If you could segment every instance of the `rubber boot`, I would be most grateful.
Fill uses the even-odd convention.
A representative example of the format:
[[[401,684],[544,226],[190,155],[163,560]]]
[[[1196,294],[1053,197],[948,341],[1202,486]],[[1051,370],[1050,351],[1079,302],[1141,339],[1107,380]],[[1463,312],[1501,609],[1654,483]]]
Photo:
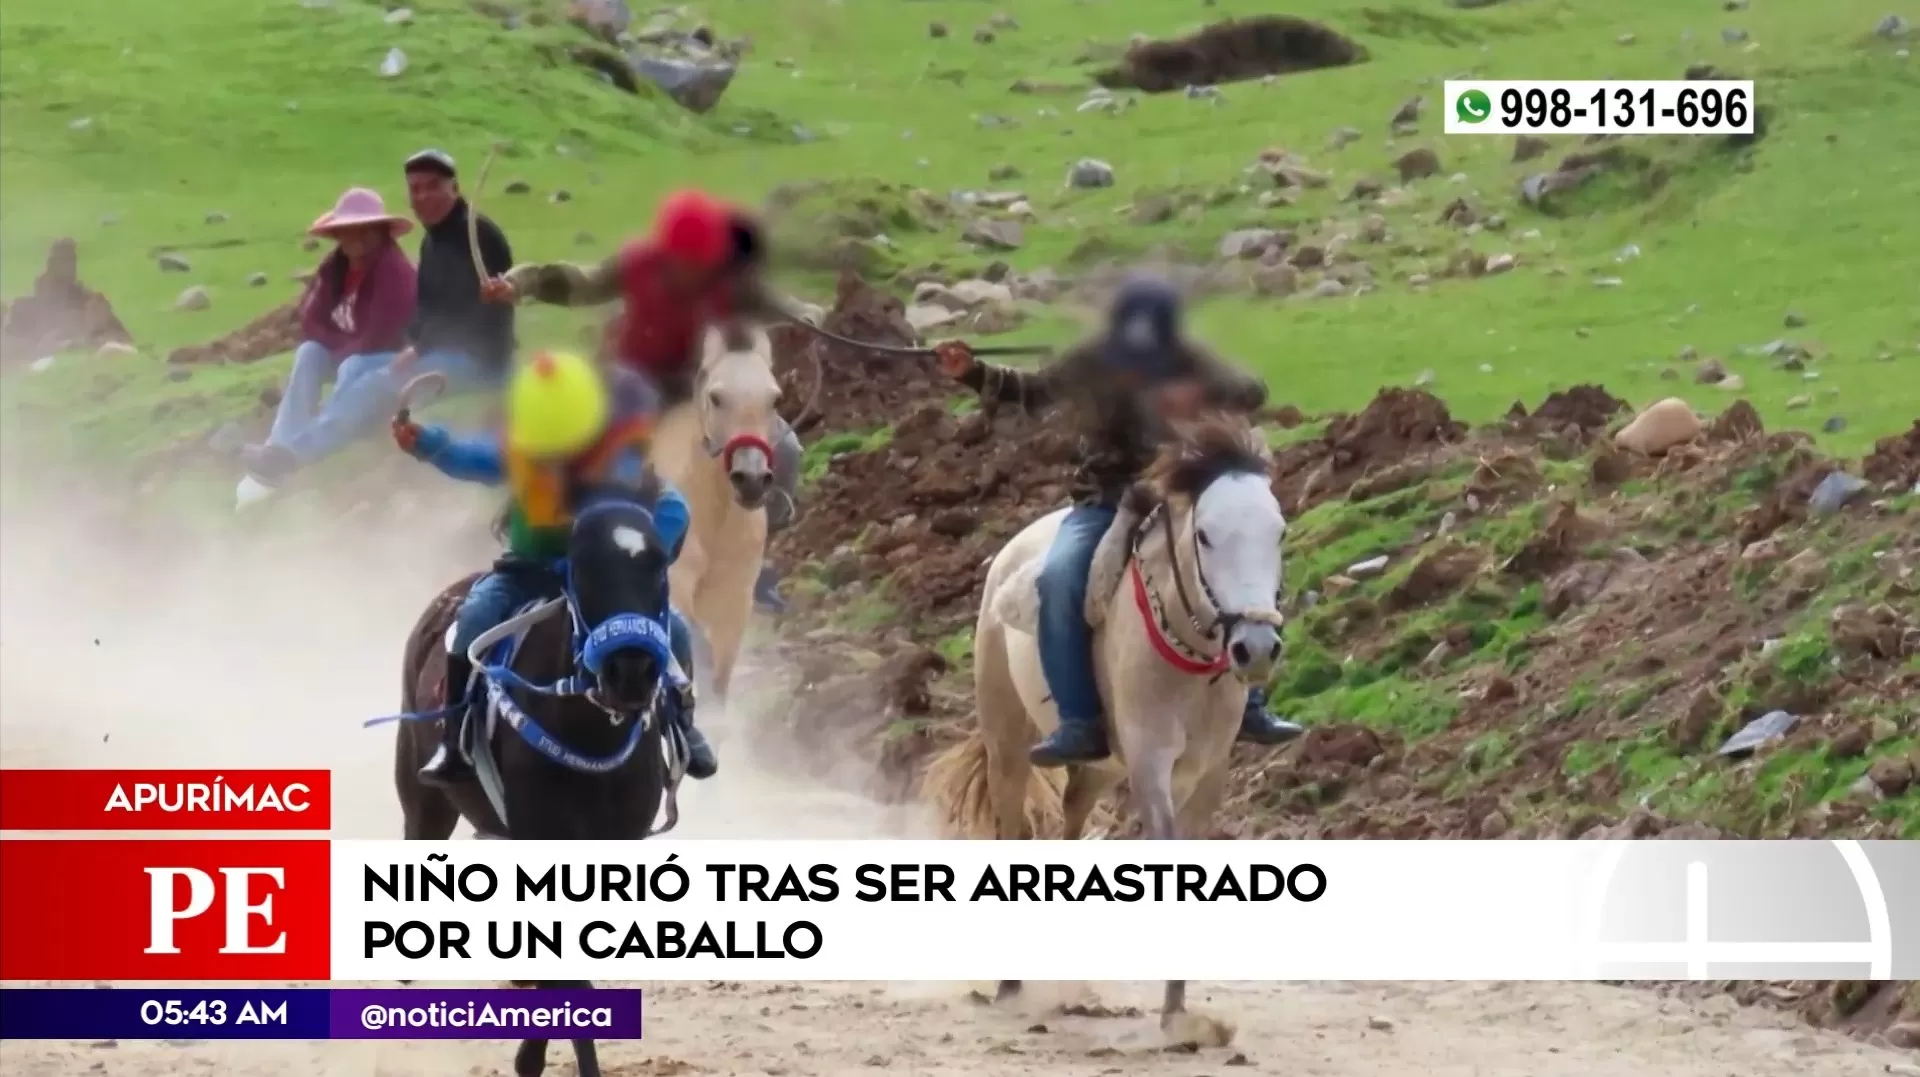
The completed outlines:
[[[786,604],[778,589],[779,580],[773,565],[768,565],[763,567],[756,582],[754,592],[754,601],[758,611],[775,615],[785,612]]]
[[[1255,688],[1249,691],[1247,701],[1237,739],[1243,742],[1265,746],[1273,746],[1285,743],[1297,737],[1304,731],[1304,727],[1292,722],[1281,719],[1269,713],[1265,708],[1266,696],[1264,689]]]
[[[692,721],[692,717],[689,712],[683,726],[688,748],[687,776],[699,780],[709,779],[717,773],[717,758],[714,750],[705,736]]]
[[[1030,761],[1036,766],[1049,768],[1075,764],[1096,762],[1110,755],[1104,726],[1097,717],[1073,719],[1063,715],[1059,727],[1030,750]]]
[[[460,784],[475,777],[472,766],[461,749],[460,743],[463,731],[473,709],[472,701],[467,698],[471,676],[471,664],[465,656],[448,655],[447,664],[447,693],[450,699],[459,698],[464,704],[443,717],[441,741],[434,754],[417,774],[424,783],[444,788]]]

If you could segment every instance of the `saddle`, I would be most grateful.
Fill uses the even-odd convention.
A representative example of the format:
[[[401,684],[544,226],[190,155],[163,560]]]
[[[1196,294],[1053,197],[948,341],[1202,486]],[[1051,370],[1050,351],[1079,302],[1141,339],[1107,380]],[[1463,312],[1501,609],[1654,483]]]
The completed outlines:
[[[470,707],[476,698],[483,700],[480,721],[467,721],[461,735],[461,749],[473,765],[476,781],[500,823],[507,825],[505,786],[493,748],[495,734],[504,722],[525,736],[518,726],[526,719],[504,685],[493,681],[484,670],[486,665],[511,668],[532,629],[552,616],[567,612],[566,596],[539,598],[520,607],[512,616],[482,636],[484,662],[473,662],[464,698]],[[677,788],[686,771],[689,752],[685,730],[686,716],[693,704],[693,680],[671,655],[665,674],[682,705],[663,708],[663,744],[668,775],[664,793],[665,822],[651,833],[656,836],[674,828],[678,820]],[[451,683],[443,686],[447,704],[454,700]],[[445,645],[451,649],[455,626],[449,626]],[[536,742],[535,749],[549,754]]]
[[[1089,627],[1097,631],[1102,625],[1121,582],[1131,554],[1133,538],[1144,518],[1131,497],[1123,500],[1112,523],[1098,544],[1090,567],[1084,616]],[[1044,565],[1044,558],[1034,558],[1003,583],[993,596],[993,608],[997,618],[1007,627],[1031,634],[1038,630],[1038,580]]]

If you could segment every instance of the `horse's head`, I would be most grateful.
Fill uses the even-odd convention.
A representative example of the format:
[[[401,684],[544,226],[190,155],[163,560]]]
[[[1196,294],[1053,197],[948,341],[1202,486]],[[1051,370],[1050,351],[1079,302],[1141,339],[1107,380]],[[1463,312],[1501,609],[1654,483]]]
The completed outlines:
[[[1271,452],[1251,425],[1237,418],[1212,417],[1183,426],[1148,471],[1145,483],[1133,490],[1133,508],[1144,513],[1161,508],[1181,596],[1200,628],[1219,635],[1232,670],[1249,684],[1263,683],[1281,659],[1281,617],[1275,605],[1282,585],[1282,544],[1287,523],[1271,488]]]
[[[571,600],[587,640],[582,657],[588,673],[594,678],[601,703],[620,713],[635,713],[650,704],[671,656],[667,598],[669,554],[655,527],[652,515],[645,507],[630,501],[600,501],[579,514],[573,523],[568,549]]]
[[[773,372],[773,352],[770,337],[757,327],[744,334],[715,327],[707,330],[696,390],[704,445],[708,454],[719,456],[733,490],[735,501],[748,511],[763,506],[774,480],[772,441],[775,432],[776,404],[782,390]]]

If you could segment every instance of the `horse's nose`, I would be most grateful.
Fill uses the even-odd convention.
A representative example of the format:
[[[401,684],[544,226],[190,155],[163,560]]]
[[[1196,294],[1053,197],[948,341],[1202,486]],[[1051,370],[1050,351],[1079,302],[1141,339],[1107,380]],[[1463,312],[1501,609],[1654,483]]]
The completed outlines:
[[[1231,662],[1237,671],[1262,673],[1269,672],[1279,657],[1282,647],[1280,634],[1273,626],[1260,623],[1236,625],[1229,642],[1228,651]]]
[[[749,504],[756,503],[768,493],[773,477],[769,471],[735,470],[729,473],[730,484],[740,500]]]

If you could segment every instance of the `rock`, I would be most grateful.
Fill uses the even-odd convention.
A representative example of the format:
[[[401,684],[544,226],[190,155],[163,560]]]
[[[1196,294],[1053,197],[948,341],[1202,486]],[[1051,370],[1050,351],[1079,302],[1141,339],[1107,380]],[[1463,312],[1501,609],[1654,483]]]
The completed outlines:
[[[1784,323],[1787,328],[1798,328],[1806,325],[1806,319],[1800,314],[1796,312],[1790,311],[1784,316]]]
[[[1748,32],[1740,28],[1724,28],[1720,35],[1724,44],[1738,44],[1747,41],[1749,37]]]
[[[1821,428],[1823,433],[1833,434],[1844,431],[1847,426],[1847,421],[1844,417],[1835,415],[1830,417],[1824,421]]]
[[[1020,169],[1010,164],[1000,164],[989,170],[988,181],[998,183],[1020,178],[1022,174]]]
[[[625,57],[634,74],[646,79],[664,91],[684,108],[697,114],[706,113],[716,106],[738,70],[733,62],[710,55],[692,58],[631,53]]]
[[[247,277],[247,283],[249,287],[264,287],[268,282],[268,278],[267,274],[260,272],[256,272]]]
[[[1898,14],[1888,14],[1880,19],[1872,32],[1877,36],[1891,39],[1904,37],[1909,31],[1908,23]]]
[[[1549,151],[1551,145],[1545,138],[1531,135],[1521,135],[1516,137],[1511,160],[1516,163],[1532,160],[1543,155]]]
[[[1708,385],[1717,384],[1726,379],[1728,374],[1723,362],[1717,358],[1709,357],[1697,363],[1694,379],[1697,384]]]
[[[192,268],[191,264],[184,256],[171,252],[163,252],[156,257],[157,266],[164,272],[190,272]]]
[[[1384,571],[1389,561],[1389,557],[1384,554],[1350,565],[1344,575],[1351,579],[1358,580],[1378,576]]]
[[[1403,184],[1438,174],[1441,170],[1441,162],[1433,149],[1422,147],[1407,152],[1395,160],[1394,165]]]
[[[1616,39],[1617,44],[1625,46],[1634,44],[1636,38],[1634,34],[1630,33],[1624,33],[1619,35]]]
[[[1724,757],[1746,755],[1761,747],[1784,738],[1797,722],[1797,717],[1784,711],[1775,710],[1748,723],[1726,740],[1717,751],[1717,755]]]
[[[1250,259],[1258,257],[1267,249],[1282,245],[1284,241],[1283,233],[1272,229],[1243,229],[1228,233],[1220,242],[1217,249],[1218,256],[1224,259]]]
[[[1646,408],[1615,435],[1614,442],[1619,447],[1648,455],[1660,455],[1675,446],[1697,437],[1703,429],[1700,419],[1684,401],[1670,396]]]
[[[923,334],[933,329],[955,323],[964,318],[964,312],[941,304],[916,302],[906,308],[904,316],[909,325],[917,332]]]
[[[1350,201],[1369,201],[1379,198],[1384,192],[1384,184],[1377,179],[1369,176],[1363,176],[1356,179],[1350,188],[1347,197]]]
[[[980,44],[990,44],[994,42],[995,36],[992,30],[985,27],[981,27],[976,29],[973,33],[972,38],[975,43]]]
[[[1371,243],[1382,243],[1387,239],[1388,231],[1387,220],[1379,214],[1369,214],[1363,220],[1361,226],[1361,238],[1365,241]]]
[[[1256,268],[1252,275],[1252,285],[1256,294],[1268,297],[1281,297],[1297,293],[1300,283],[1300,271],[1293,266],[1283,263],[1275,265],[1262,265]]]
[[[1006,251],[1018,250],[1024,243],[1024,234],[1021,225],[1013,221],[981,218],[970,222],[962,232],[961,240],[987,250]]]
[[[1855,496],[1867,488],[1868,484],[1864,480],[1843,471],[1835,471],[1828,474],[1809,495],[1808,504],[1811,511],[1818,515],[1827,515],[1837,512]]]
[[[549,202],[555,204],[565,203],[571,200],[572,196],[570,192],[564,189],[557,189],[549,195]]]
[[[1416,96],[1404,102],[1395,112],[1390,119],[1390,127],[1398,128],[1412,125],[1417,123],[1423,102],[1423,97]]]
[[[1516,264],[1516,256],[1510,253],[1499,253],[1488,258],[1485,270],[1488,275],[1503,273],[1513,269]]]
[[[529,182],[521,179],[514,179],[505,184],[502,189],[504,194],[515,195],[523,195],[531,193],[532,187]]]
[[[381,62],[379,68],[379,73],[382,77],[391,78],[396,78],[405,73],[408,67],[408,58],[405,52],[396,46],[388,50]]]
[[[1019,30],[1019,24],[1012,14],[1004,12],[997,12],[989,18],[989,25],[998,30]]]
[[[1367,1025],[1368,1029],[1376,1031],[1391,1031],[1394,1027],[1394,1023],[1388,1018],[1376,1015],[1368,1018]]]
[[[1364,137],[1359,129],[1352,127],[1341,127],[1332,132],[1329,139],[1329,146],[1331,150],[1337,151]]]
[[[211,296],[204,287],[196,285],[188,288],[181,293],[174,304],[174,309],[178,311],[202,311],[208,309],[211,305]]]
[[[1114,169],[1105,162],[1097,159],[1083,158],[1070,167],[1066,180],[1066,186],[1070,188],[1087,189],[1111,187],[1115,181]]]
[[[929,22],[928,31],[928,37],[936,39],[940,39],[948,37],[950,32],[948,27],[945,23],[937,21]]]
[[[1739,392],[1745,389],[1744,377],[1736,374],[1726,376],[1714,386],[1717,388],[1729,392]]]
[[[1790,398],[1785,404],[1786,410],[1801,410],[1811,405],[1813,399],[1810,395],[1802,394]]]
[[[411,23],[415,17],[412,9],[403,7],[388,12],[384,18],[384,22],[389,25],[403,26]]]

